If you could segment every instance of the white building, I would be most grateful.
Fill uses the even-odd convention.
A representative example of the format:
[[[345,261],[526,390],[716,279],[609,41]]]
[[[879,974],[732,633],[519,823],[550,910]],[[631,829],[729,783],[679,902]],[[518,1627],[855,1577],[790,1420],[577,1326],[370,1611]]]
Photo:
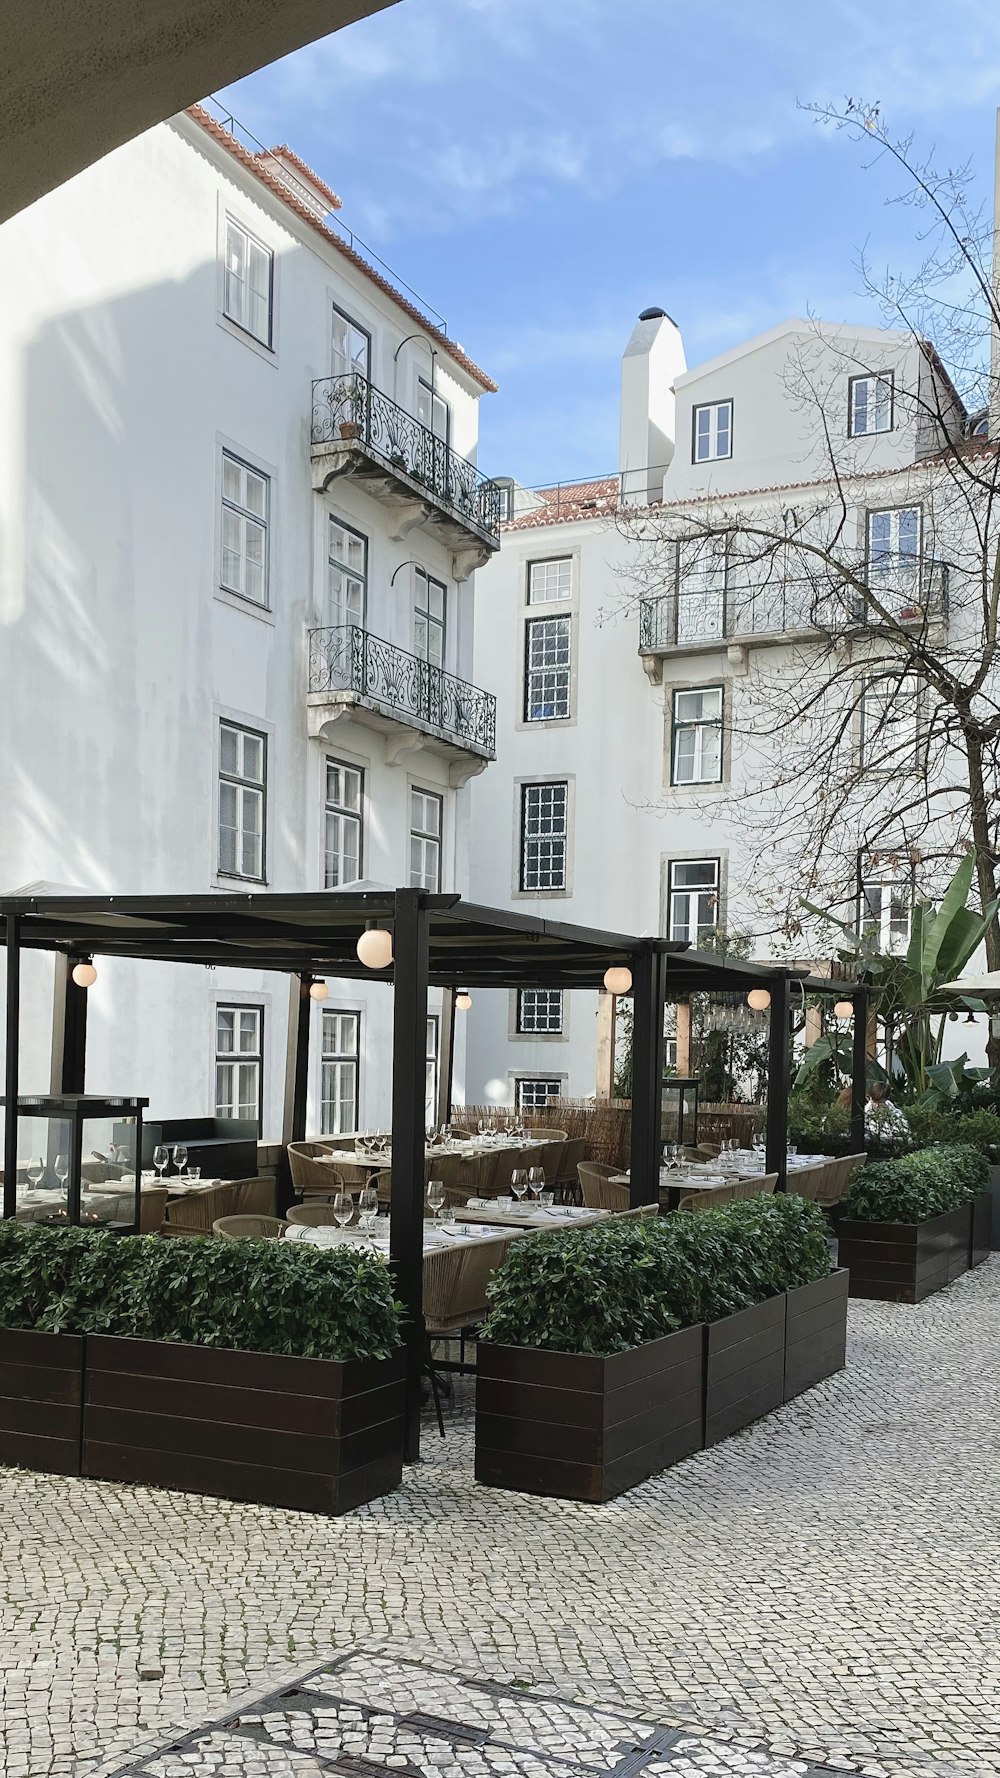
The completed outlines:
[[[504,883],[512,904],[554,918],[697,943],[719,930],[753,935],[757,956],[809,955],[806,934],[794,953],[767,936],[768,912],[761,899],[761,833],[750,828],[738,795],[773,742],[765,732],[748,739],[764,681],[803,673],[816,650],[817,594],[769,550],[734,561],[710,534],[738,517],[750,533],[784,515],[798,560],[832,532],[892,605],[943,636],[948,617],[937,556],[947,553],[949,516],[935,496],[933,452],[969,427],[966,414],[935,354],[905,333],[789,322],[689,371],[679,330],[662,310],[648,310],[639,320],[623,356],[619,472],[601,481],[533,490],[506,485],[502,550],[481,577],[475,656],[498,693],[498,765],[473,788],[472,893],[493,900]],[[542,1104],[550,1093],[588,1096],[610,1079],[610,1020],[595,995],[481,994],[469,1015],[467,1089],[470,1102],[502,1098]],[[887,946],[904,942],[914,886],[904,870],[856,854],[843,860],[851,907],[880,925]],[[901,699],[875,724],[881,644],[855,643],[854,667],[872,674],[861,730],[847,740],[859,748],[899,731]],[[793,884],[804,866],[787,831],[784,853],[771,864]],[[651,530],[687,535],[649,553],[640,542],[646,514]]]
[[[472,682],[473,572],[498,545],[497,490],[475,470],[479,398],[493,383],[335,219],[340,200],[288,149],[263,150],[198,107],[121,148],[0,228],[4,324],[0,353],[1,888],[47,883],[98,893],[331,889],[361,880],[448,890],[467,887],[466,784],[493,756],[493,700]],[[282,1134],[288,980],[106,961],[90,994],[87,1090],[149,1095],[154,1116],[252,1115],[268,1139]],[[387,1121],[389,990],[334,983],[313,1010],[309,1130]],[[32,959],[25,972],[22,1092],[49,1088],[49,1024],[31,1014],[50,994],[42,960]]]

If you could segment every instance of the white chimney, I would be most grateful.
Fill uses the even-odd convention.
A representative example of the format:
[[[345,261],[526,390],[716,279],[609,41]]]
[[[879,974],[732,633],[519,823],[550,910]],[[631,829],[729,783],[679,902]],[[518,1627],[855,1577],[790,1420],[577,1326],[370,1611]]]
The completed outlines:
[[[642,504],[663,498],[664,474],[672,459],[675,445],[675,380],[687,369],[681,334],[673,320],[659,307],[642,311],[622,358],[620,429],[620,462],[622,501],[626,504]]]

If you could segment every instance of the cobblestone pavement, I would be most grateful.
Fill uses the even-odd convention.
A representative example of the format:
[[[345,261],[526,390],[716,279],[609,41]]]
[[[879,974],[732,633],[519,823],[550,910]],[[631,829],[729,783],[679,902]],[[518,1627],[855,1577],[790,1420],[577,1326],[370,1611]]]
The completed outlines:
[[[1000,1579],[995,1528],[1000,1521],[1000,1256],[918,1307],[851,1304],[849,1369],[751,1429],[603,1507],[586,1507],[475,1487],[466,1394],[444,1444],[427,1424],[425,1456],[397,1493],[339,1521],[148,1490],[0,1470],[0,1775],[4,1778],[103,1778],[233,1711],[242,1693],[253,1703],[360,1643],[379,1642],[390,1655],[616,1710],[759,1752],[747,1771],[795,1770],[795,1761],[908,1778],[1000,1778]],[[281,1770],[249,1758],[243,1737],[215,1766],[221,1774]],[[289,1744],[284,1770],[306,1777],[318,1756]],[[521,1778],[512,1753],[489,1769]]]

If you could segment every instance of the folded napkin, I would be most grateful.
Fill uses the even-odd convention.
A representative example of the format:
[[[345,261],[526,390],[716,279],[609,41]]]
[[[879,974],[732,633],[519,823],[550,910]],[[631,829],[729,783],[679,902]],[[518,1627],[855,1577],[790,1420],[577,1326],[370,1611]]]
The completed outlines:
[[[491,1207],[492,1200],[475,1197],[471,1197],[467,1199],[467,1207],[473,1209],[485,1209]]]

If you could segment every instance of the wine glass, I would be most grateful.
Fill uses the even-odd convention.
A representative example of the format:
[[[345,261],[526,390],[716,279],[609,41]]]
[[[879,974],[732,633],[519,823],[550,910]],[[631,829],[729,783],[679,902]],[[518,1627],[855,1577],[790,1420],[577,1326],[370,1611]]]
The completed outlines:
[[[528,1187],[535,1196],[536,1200],[544,1187],[545,1181],[544,1169],[540,1167],[531,1167],[528,1171]]]
[[[182,1143],[174,1145],[172,1151],[173,1160],[178,1171],[179,1175],[183,1176],[187,1165],[188,1153],[187,1147]]]
[[[478,1134],[481,1139],[484,1137],[486,1130],[486,1121],[482,1117],[478,1119],[477,1128]]]
[[[375,1207],[359,1205],[359,1227],[362,1233],[370,1240],[374,1240],[375,1231],[378,1218],[377,1203]]]
[[[343,1190],[338,1190],[333,1200],[334,1217],[339,1227],[344,1230],[351,1221],[354,1213],[354,1204],[351,1194]]]
[[[528,1172],[523,1169],[516,1169],[512,1172],[511,1181],[512,1191],[520,1205],[528,1188]]]
[[[377,1189],[373,1184],[367,1183],[360,1192],[358,1202],[359,1211],[362,1216],[370,1214],[377,1215],[378,1211],[378,1194]]]
[[[427,1203],[436,1219],[445,1204],[445,1191],[443,1182],[439,1180],[429,1180],[427,1188]]]
[[[36,1191],[41,1184],[45,1170],[41,1156],[30,1157],[25,1170],[26,1177],[30,1186]]]
[[[61,1187],[65,1190],[69,1174],[69,1162],[68,1157],[64,1154],[58,1154],[55,1161],[54,1168],[55,1175]]]
[[[154,1148],[152,1159],[160,1177],[160,1182],[162,1185],[163,1174],[164,1170],[168,1164],[169,1158],[169,1153],[167,1148],[164,1144],[159,1144]]]

